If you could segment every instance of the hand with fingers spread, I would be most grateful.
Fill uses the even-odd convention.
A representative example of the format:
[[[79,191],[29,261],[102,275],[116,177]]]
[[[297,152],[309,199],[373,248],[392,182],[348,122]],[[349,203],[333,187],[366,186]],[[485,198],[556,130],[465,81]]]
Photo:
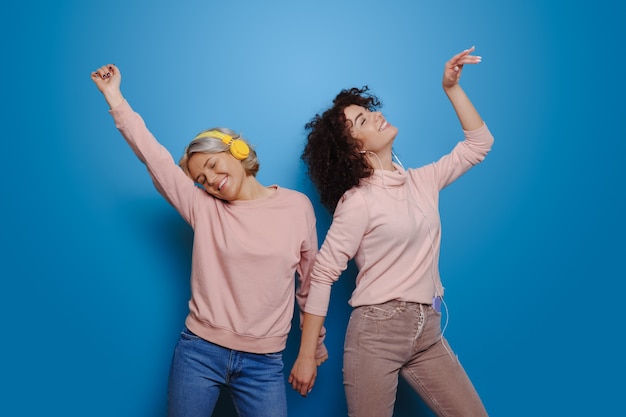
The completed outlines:
[[[104,96],[110,107],[113,108],[120,104],[124,99],[120,89],[121,81],[121,74],[118,68],[112,64],[108,64],[99,68],[95,71],[91,73],[92,80],[96,85],[98,89]]]
[[[476,48],[474,46],[457,54],[447,61],[445,65],[442,83],[444,89],[448,89],[457,85],[460,79],[464,64],[477,64],[481,62],[482,58],[483,57],[471,55],[471,54]]]
[[[478,129],[483,123],[483,121],[459,83],[462,71],[465,64],[479,64],[483,57],[471,55],[476,48],[474,46],[457,54],[445,63],[442,85],[444,90],[450,101],[464,130],[470,130]]]

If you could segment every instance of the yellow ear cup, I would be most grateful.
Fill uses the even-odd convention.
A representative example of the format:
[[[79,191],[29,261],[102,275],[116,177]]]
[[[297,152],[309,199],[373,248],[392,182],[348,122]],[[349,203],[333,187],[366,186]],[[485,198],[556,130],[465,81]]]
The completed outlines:
[[[229,150],[232,155],[238,160],[242,160],[247,158],[250,152],[250,148],[246,142],[240,139],[234,139],[229,135],[224,133],[217,130],[211,130],[211,131],[200,133],[195,139],[210,137],[220,139],[224,143],[229,146]]]
[[[230,145],[230,149],[229,147],[231,153],[235,158],[239,160],[243,160],[247,158],[250,152],[248,144],[242,140],[238,139],[234,139],[236,140],[231,140]]]

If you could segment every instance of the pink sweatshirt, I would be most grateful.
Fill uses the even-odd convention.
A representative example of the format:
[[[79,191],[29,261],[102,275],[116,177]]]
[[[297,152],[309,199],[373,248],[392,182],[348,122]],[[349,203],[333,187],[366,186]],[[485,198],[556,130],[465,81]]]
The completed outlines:
[[[227,202],[213,197],[197,186],[177,165],[170,154],[150,133],[139,115],[125,101],[110,111],[117,127],[138,157],[146,166],[157,189],[193,228],[194,236],[191,273],[191,296],[186,325],[193,333],[210,342],[232,349],[255,353],[270,353],[282,351],[285,347],[293,315],[295,297],[302,311],[309,291],[311,270],[317,251],[317,239],[314,210],[310,201],[303,193],[275,186],[276,192],[265,199]],[[323,329],[318,342],[317,358],[326,354]],[[296,275],[299,281],[296,295]]]
[[[360,184],[347,191],[337,205],[331,226],[317,257],[313,270],[311,287],[305,311],[312,314],[326,316],[331,286],[346,268],[349,260],[354,258],[359,271],[356,280],[356,286],[349,301],[352,307],[379,304],[392,300],[431,304],[434,295],[444,296],[438,266],[440,248],[441,228],[438,206],[440,191],[482,160],[491,149],[493,138],[487,126],[464,132],[465,140],[457,144],[451,153],[435,162],[417,169],[405,170],[397,164],[394,172],[378,170],[370,177],[362,180]]]

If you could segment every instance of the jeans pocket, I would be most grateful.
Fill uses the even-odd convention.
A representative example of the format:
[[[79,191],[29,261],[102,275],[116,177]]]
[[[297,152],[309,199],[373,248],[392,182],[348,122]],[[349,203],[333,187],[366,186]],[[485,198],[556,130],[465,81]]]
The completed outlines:
[[[392,318],[396,314],[397,310],[395,306],[382,304],[380,305],[372,305],[363,307],[363,317],[366,318],[379,321],[382,320],[386,320]]]
[[[192,341],[203,340],[203,339],[193,333],[188,329],[186,327],[181,331],[180,338],[181,340],[190,341]]]

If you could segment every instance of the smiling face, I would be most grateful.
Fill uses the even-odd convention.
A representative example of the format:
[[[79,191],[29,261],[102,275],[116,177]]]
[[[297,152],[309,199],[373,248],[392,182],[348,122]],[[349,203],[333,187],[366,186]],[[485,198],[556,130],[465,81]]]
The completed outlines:
[[[207,193],[217,198],[228,201],[240,199],[241,189],[246,177],[246,173],[240,161],[236,159],[228,152],[211,153],[195,152],[189,159],[188,163],[189,175],[192,179],[203,187]]]
[[[391,152],[391,147],[398,132],[397,128],[386,121],[381,112],[373,112],[361,106],[355,105],[351,105],[345,108],[344,113],[349,127],[351,136],[362,144],[362,150],[369,151],[379,154],[384,154],[386,151]]]

